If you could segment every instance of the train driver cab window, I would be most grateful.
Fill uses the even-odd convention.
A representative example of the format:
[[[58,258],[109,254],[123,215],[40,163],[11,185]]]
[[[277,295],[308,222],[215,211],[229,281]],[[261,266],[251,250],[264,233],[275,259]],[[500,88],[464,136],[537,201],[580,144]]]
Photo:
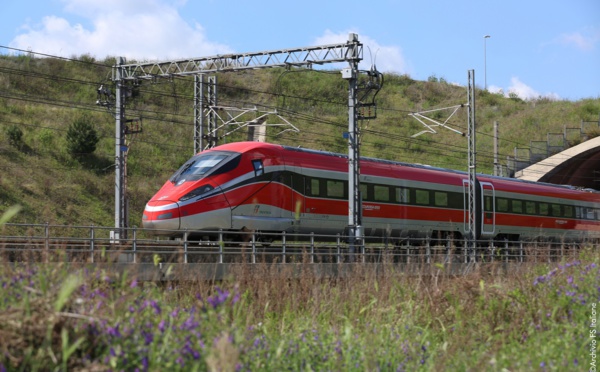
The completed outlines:
[[[252,160],[252,164],[254,169],[255,175],[257,177],[262,176],[264,173],[264,169],[262,160],[258,159],[259,160]]]
[[[172,183],[179,185],[187,181],[198,180],[209,175],[212,175],[224,173],[236,168],[241,158],[239,154],[230,152],[211,151],[203,153],[194,156],[185,163],[174,173],[170,179]]]

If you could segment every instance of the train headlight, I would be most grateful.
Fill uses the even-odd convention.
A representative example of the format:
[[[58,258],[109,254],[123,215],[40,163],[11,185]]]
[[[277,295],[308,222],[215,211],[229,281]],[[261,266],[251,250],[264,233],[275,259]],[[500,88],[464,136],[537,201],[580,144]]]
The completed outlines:
[[[193,190],[180,198],[179,201],[184,201],[200,196],[209,192],[213,190],[215,188],[210,185],[203,185]]]

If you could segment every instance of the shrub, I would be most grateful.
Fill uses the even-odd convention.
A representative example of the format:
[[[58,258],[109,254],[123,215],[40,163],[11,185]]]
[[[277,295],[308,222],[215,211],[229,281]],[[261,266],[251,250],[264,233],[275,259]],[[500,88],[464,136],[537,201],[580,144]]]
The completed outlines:
[[[89,115],[83,114],[74,120],[69,127],[67,134],[67,149],[70,154],[77,156],[77,155],[90,154],[94,152],[99,139],[91,118]]]
[[[17,126],[16,125],[12,125],[6,129],[6,133],[8,137],[9,144],[10,144],[16,147],[21,147],[23,143],[23,142],[22,138],[23,134],[22,130]]]
[[[43,129],[39,132],[38,137],[38,139],[41,144],[46,147],[50,147],[54,139],[53,135],[52,130],[48,129]]]

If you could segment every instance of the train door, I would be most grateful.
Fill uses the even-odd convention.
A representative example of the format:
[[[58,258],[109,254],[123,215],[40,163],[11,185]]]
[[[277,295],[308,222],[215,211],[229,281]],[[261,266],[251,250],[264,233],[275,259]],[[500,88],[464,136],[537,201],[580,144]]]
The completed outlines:
[[[290,216],[292,220],[292,231],[300,233],[303,226],[303,212],[305,207],[304,186],[304,177],[299,174],[294,172],[290,172],[291,182],[291,186],[292,194],[290,208]]]
[[[289,187],[290,198],[286,209],[291,222],[291,232],[301,233],[305,223],[303,214],[305,210],[304,183],[304,177],[302,174],[302,163],[300,158],[288,157],[285,160],[286,185]]]
[[[495,192],[493,184],[486,182],[481,182],[482,200],[481,200],[483,208],[482,209],[482,224],[481,231],[482,237],[487,237],[494,236],[495,232]]]
[[[495,192],[493,184],[486,182],[480,182],[476,179],[475,212],[476,224],[477,230],[475,234],[477,238],[481,238],[494,236],[495,232]],[[469,179],[463,179],[464,203],[464,231],[466,234],[469,230],[468,202],[469,184]]]
[[[304,228],[308,228],[311,232],[320,233],[327,227],[328,216],[328,205],[323,198],[325,194],[326,190],[325,180],[320,178],[304,176],[304,193],[305,197],[304,202],[304,208],[302,212],[302,219],[305,224]]]

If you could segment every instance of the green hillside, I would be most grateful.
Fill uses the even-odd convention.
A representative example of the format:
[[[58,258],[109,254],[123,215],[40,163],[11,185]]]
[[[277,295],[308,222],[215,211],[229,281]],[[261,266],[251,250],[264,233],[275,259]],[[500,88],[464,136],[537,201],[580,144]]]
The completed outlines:
[[[114,222],[114,146],[115,121],[113,110],[97,105],[97,89],[103,84],[115,91],[111,81],[113,59],[98,61],[86,55],[72,59],[36,58],[31,55],[0,57],[0,213],[11,205],[19,204],[24,208],[12,222],[113,226]],[[278,135],[282,127],[270,127],[267,132],[267,142],[347,153],[347,145],[343,135],[348,126],[347,113],[348,87],[339,72],[267,69],[217,75],[218,106],[258,109],[239,119],[250,120],[263,113],[276,111],[279,116],[269,116],[268,123],[284,119],[300,130],[296,133],[289,131]],[[442,127],[437,133],[411,137],[425,128],[408,114],[413,112],[454,106],[467,103],[466,88],[447,83],[444,79],[433,76],[427,81],[416,81],[407,76],[385,75],[385,85],[376,97],[377,119],[361,122],[361,155],[465,170],[467,161],[467,139]],[[127,101],[126,119],[141,118],[142,132],[128,136],[127,183],[131,226],[140,225],[144,205],[166,180],[193,152],[193,78],[187,77],[143,82],[136,91],[136,95]],[[597,121],[600,113],[600,98],[571,101],[555,101],[543,97],[526,102],[516,97],[507,98],[478,89],[476,93],[478,172],[492,173],[493,122],[498,120],[500,127],[500,159],[504,164],[507,155],[513,155],[515,147],[527,147],[530,140],[545,140],[547,133],[563,132],[564,126],[577,127],[584,121]],[[70,126],[83,117],[92,122],[100,140],[93,154],[71,154],[67,149],[67,134]],[[463,107],[448,121],[448,125],[466,133],[467,113]],[[247,135],[245,128],[220,139],[220,143],[245,140]],[[452,111],[437,111],[432,117],[444,121]],[[222,134],[238,128],[228,127]],[[588,135],[598,135],[596,129]]]

